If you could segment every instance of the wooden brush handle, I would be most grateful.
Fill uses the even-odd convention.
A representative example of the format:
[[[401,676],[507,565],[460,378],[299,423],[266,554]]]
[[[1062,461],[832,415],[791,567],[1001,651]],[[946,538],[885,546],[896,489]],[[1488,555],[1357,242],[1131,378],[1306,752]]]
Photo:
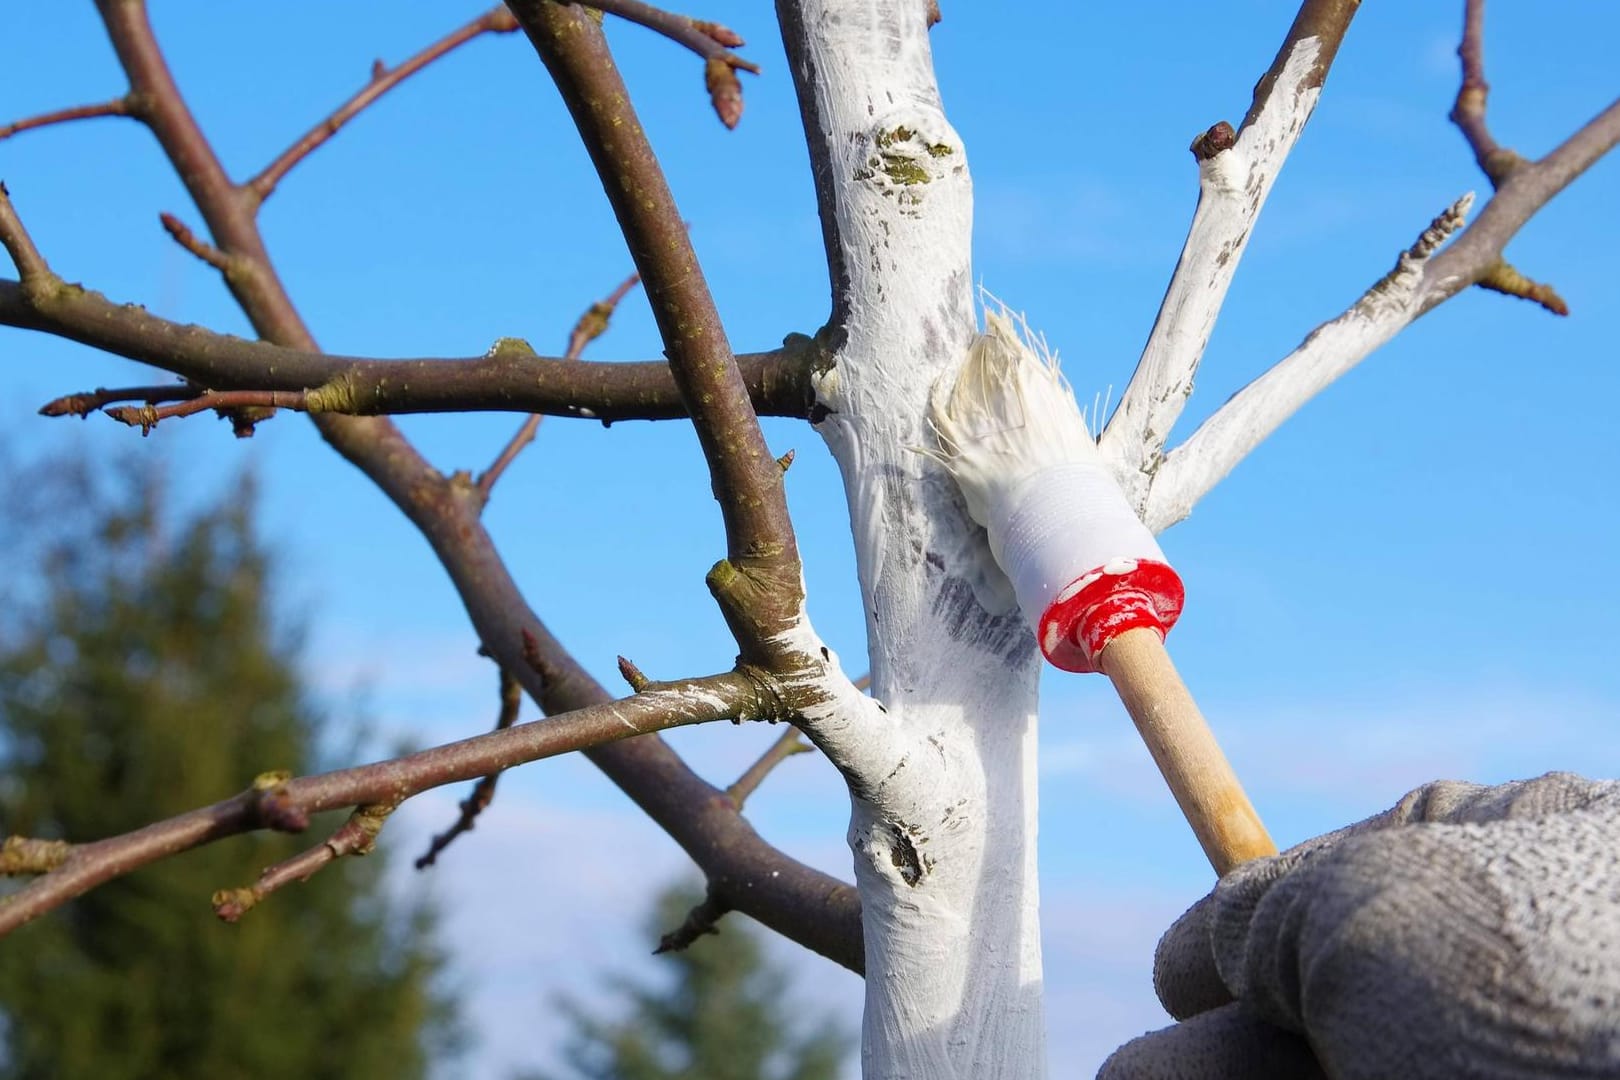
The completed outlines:
[[[1101,669],[1109,676],[1218,876],[1240,863],[1278,852],[1170,658],[1158,633],[1148,628],[1127,630],[1108,643],[1097,660]]]

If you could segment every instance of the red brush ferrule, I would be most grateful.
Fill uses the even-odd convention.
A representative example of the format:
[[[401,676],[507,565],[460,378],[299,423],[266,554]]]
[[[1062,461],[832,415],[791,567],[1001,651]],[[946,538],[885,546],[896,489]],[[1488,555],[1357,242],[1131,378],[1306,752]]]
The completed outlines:
[[[1060,669],[1078,672],[1099,671],[1097,659],[1112,640],[1127,629],[1152,628],[1162,636],[1178,621],[1184,602],[1184,589],[1178,574],[1166,563],[1143,559],[1117,559],[1077,579],[1061,591],[1043,613],[1038,626],[1038,641],[1047,660]]]

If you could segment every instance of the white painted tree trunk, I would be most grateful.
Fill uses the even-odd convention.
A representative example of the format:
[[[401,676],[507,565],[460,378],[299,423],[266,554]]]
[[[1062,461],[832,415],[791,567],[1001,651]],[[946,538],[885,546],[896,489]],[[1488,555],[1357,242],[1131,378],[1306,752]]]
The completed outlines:
[[[886,712],[857,695],[804,621],[795,645],[825,692],[806,729],[850,781],[854,803],[850,833],[863,907],[867,979],[863,1064],[867,1078],[994,1080],[1045,1076],[1036,858],[1035,688],[1041,659],[1008,585],[945,470],[922,452],[937,443],[925,419],[934,381],[957,370],[976,331],[971,265],[971,186],[963,145],[945,118],[931,63],[926,0],[777,0],[816,177],[834,290],[835,364],[818,379],[819,427],[841,467],[848,495],[869,633],[874,695]],[[1461,288],[1462,277],[1433,278],[1430,259],[1463,222],[1466,198],[1437,218],[1385,278],[1166,454],[1167,444],[1246,242],[1278,172],[1314,109],[1331,53],[1310,30],[1333,21],[1307,3],[1231,143],[1200,154],[1201,201],[1148,346],[1099,445],[1126,494],[1153,532],[1176,522],[1249,451],[1304,402],[1439,300]]]
[[[804,102],[823,205],[846,339],[818,386],[822,432],[840,465],[848,494],[870,641],[874,697],[887,709],[883,718],[843,729],[838,745],[819,740],[850,777],[854,796],[850,835],[864,915],[867,980],[862,1067],[867,1078],[1031,1078],[1045,1075],[1036,857],[1035,690],[1040,658],[1011,593],[945,470],[917,451],[935,444],[924,420],[930,387],[941,373],[957,369],[976,330],[970,262],[971,186],[962,143],[945,119],[933,73],[923,2],[783,1],[783,24]]]

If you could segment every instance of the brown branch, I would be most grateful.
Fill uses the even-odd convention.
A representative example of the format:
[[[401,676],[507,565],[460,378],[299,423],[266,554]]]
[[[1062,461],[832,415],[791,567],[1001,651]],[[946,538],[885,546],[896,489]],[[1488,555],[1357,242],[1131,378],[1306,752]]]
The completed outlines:
[[[606,331],[616,307],[639,281],[639,274],[631,274],[607,297],[591,305],[581,316],[572,329],[564,359],[568,361],[578,361],[586,346]],[[477,478],[476,485],[486,502],[499,478],[525,447],[534,441],[541,419],[541,414],[531,414],[508,442],[488,469]]]
[[[384,824],[397,806],[390,804],[368,804],[356,807],[347,820],[322,843],[264,870],[252,886],[217,890],[211,900],[216,916],[226,923],[235,923],[268,895],[291,883],[306,881],[327,864],[346,856],[363,856],[374,850],[377,838]]]
[[[527,417],[487,469],[477,477],[475,484],[483,500],[487,502],[495,484],[524,448],[533,443],[544,414],[535,413]]]
[[[566,360],[579,360],[587,346],[606,332],[618,305],[640,281],[639,273],[631,273],[606,297],[590,306],[581,316],[572,329],[565,355]]]
[[[434,836],[427,851],[415,861],[414,866],[419,871],[435,864],[438,855],[460,835],[473,829],[477,818],[490,804],[494,798],[499,773],[490,773],[477,781],[471,794],[458,805],[459,817],[447,830]],[[500,707],[494,729],[498,731],[510,728],[519,716],[522,700],[522,686],[504,669],[498,669]]]
[[[746,44],[742,38],[729,28],[715,22],[696,19],[662,10],[639,0],[585,0],[590,7],[619,16],[655,31],[691,50],[705,60],[705,83],[717,114],[727,129],[734,129],[740,120],[743,109],[741,85],[733,69],[741,69],[758,76],[761,69],[755,64],[742,59],[729,50]]]
[[[5,183],[0,180],[0,243],[11,257],[21,279],[17,286],[17,297],[27,303],[34,303],[58,281],[34,243],[16,212]]]
[[[693,858],[718,893],[763,924],[853,970],[863,969],[859,898],[853,888],[788,857],[765,843],[713,787],[694,774],[660,738],[650,736],[587,750],[587,755]],[[313,418],[322,435],[344,457],[367,474],[422,532],[449,574],[480,637],[548,713],[607,701],[607,694],[553,638],[525,602],[479,519],[468,488],[434,470],[391,424],[381,419],[324,415]],[[247,257],[251,270],[225,282],[259,334],[277,343],[315,353],[315,345],[271,267],[246,194],[232,186],[170,77],[140,0],[97,0],[112,43],[136,93],[151,104],[143,116],[197,204],[220,250]],[[0,281],[0,312],[22,300],[22,293]],[[56,300],[84,295],[58,281],[46,283]],[[39,325],[38,313],[25,304],[30,317],[19,325],[61,333],[60,327]],[[205,385],[241,387],[227,376],[195,380]],[[523,662],[531,649],[535,660],[532,671]],[[319,384],[315,379],[287,389]],[[534,644],[519,649],[529,634]],[[44,290],[28,290],[36,300]]]
[[[1450,117],[1468,143],[1478,165],[1495,187],[1499,187],[1509,174],[1525,160],[1511,149],[1501,147],[1490,133],[1486,118],[1487,99],[1490,87],[1484,76],[1484,0],[1465,0],[1464,31],[1457,52],[1461,62],[1462,80]]]
[[[1474,221],[1447,247],[1426,264],[1418,314],[1425,313],[1464,289],[1492,275],[1502,260],[1505,246],[1535,213],[1620,141],[1620,100],[1616,100],[1546,156],[1512,170]]]
[[[658,955],[674,951],[683,951],[701,937],[718,933],[717,921],[732,910],[732,906],[711,890],[702,901],[692,908],[679,927],[661,936],[660,941],[653,953]]]
[[[746,801],[775,767],[791,756],[812,751],[812,746],[799,740],[800,731],[791,725],[737,780],[726,789],[726,795],[740,811]]]
[[[65,395],[48,402],[39,409],[39,414],[46,417],[69,416],[85,417],[107,405],[125,401],[141,401],[147,404],[190,399],[203,392],[202,388],[184,383],[156,386],[144,386],[109,389],[105,388]]]
[[[40,114],[0,126],[0,141],[22,132],[48,126],[85,119],[113,116],[129,117],[138,115],[136,103],[132,96],[128,95],[109,101],[96,104],[64,108]]]
[[[205,263],[225,274],[231,273],[233,265],[231,259],[219,250],[196,236],[192,230],[172,214],[165,212],[160,214],[160,221],[164,228],[179,245]]]
[[[517,30],[517,23],[507,8],[503,5],[492,9],[419,52],[394,68],[388,70],[379,60],[373,65],[370,82],[324,120],[309,131],[243,186],[259,202],[267,199],[290,170],[339,131],[342,127],[370,105],[414,74],[464,44],[486,33],[504,34]]]
[[[688,415],[667,363],[660,361],[608,362],[571,361],[498,345],[479,357],[378,359],[328,354],[235,337],[160,318],[134,305],[121,305],[55,276],[28,240],[8,200],[0,194],[0,237],[26,277],[22,283],[0,279],[0,323],[55,335],[172,372],[196,385],[223,389],[298,390],[324,388],[324,411],[364,416],[463,411],[528,412],[611,421],[682,419]],[[831,362],[824,341],[791,334],[781,349],[736,357],[751,399],[760,415],[808,417],[813,404],[810,377]]]
[[[677,385],[688,408],[708,465],[726,529],[728,558],[711,572],[710,582],[745,659],[769,665],[779,635],[796,619],[802,602],[802,574],[781,473],[769,451],[676,203],[636,114],[599,26],[580,10],[539,0],[513,0],[512,9],[556,82],[598,172],[646,288]]]
[[[518,765],[655,731],[721,719],[766,718],[755,682],[739,674],[728,673],[675,683],[630,698],[604,703],[373,764],[295,779],[272,778],[235,797],[107,840],[75,845],[59,866],[0,900],[0,934],[4,934],[99,885],[159,859],[232,835],[265,827],[291,828],[322,811],[374,804],[393,804],[432,788],[493,773]]]
[[[147,404],[141,407],[128,406],[110,407],[103,410],[112,418],[127,425],[139,427],[146,436],[161,420],[188,416],[211,409],[227,419],[237,410],[254,408],[269,409],[283,408],[304,409],[306,396],[303,392],[289,391],[193,391],[194,395],[170,405]],[[236,433],[239,437],[249,437],[253,433],[251,425],[244,427],[238,421]],[[48,404],[45,409],[64,401],[73,401],[90,395],[72,395]],[[257,415],[256,420],[265,418]]]

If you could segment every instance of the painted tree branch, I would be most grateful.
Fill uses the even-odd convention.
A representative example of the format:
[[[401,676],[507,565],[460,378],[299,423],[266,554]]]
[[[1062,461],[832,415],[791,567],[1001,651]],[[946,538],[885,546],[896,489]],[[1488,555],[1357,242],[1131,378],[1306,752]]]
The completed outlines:
[[[517,23],[505,5],[494,8],[430,45],[394,68],[386,68],[380,60],[375,61],[368,84],[330,115],[305,134],[254,177],[242,186],[261,202],[268,198],[289,171],[338,132],[341,128],[366,108],[417,72],[463,45],[487,33],[502,34],[516,31]]]
[[[1299,407],[1413,321],[1473,284],[1489,287],[1503,273],[1505,245],[1540,208],[1620,141],[1620,101],[1616,101],[1543,159],[1513,168],[1477,217],[1445,250],[1437,250],[1444,238],[1459,227],[1473,197],[1466,197],[1435,221],[1394,270],[1339,317],[1315,329],[1296,350],[1237,394],[1166,458],[1150,489],[1143,519],[1157,531],[1185,518],[1194,504]],[[1539,287],[1530,282],[1525,296]]]
[[[1150,489],[1144,520],[1157,533],[1187,517],[1193,505],[1302,405],[1418,317],[1418,297],[1427,266],[1445,240],[1461,228],[1474,197],[1469,194],[1436,218],[1412,247],[1400,254],[1395,269],[1378,281],[1343,314],[1313,330],[1293,352],[1243,389],[1167,456]]]
[[[368,805],[390,805],[435,787],[470,779],[532,761],[674,727],[720,719],[757,718],[767,715],[772,703],[761,701],[757,685],[745,676],[731,673],[658,686],[638,695],[556,715],[543,722],[519,725],[374,764],[255,786],[237,796],[116,837],[72,846],[55,867],[0,901],[0,936],[101,884],[176,853],[247,831],[276,827],[274,818],[293,816],[307,825],[308,816],[329,810]]]
[[[328,444],[367,474],[424,534],[462,597],[477,632],[498,661],[518,673],[527,690],[548,714],[602,702],[608,695],[553,638],[528,607],[478,518],[478,502],[469,487],[434,471],[387,420],[326,414],[313,418]],[[858,972],[863,967],[859,899],[853,889],[782,854],[764,842],[712,787],[694,774],[663,741],[653,736],[597,748],[586,754],[694,859],[717,892],[766,925]],[[249,204],[229,181],[171,79],[140,0],[98,0],[103,19],[135,93],[152,104],[145,118],[199,207],[219,249],[249,258],[253,270],[225,282],[260,334],[276,343],[314,352],[314,343],[271,268]],[[537,662],[525,667],[526,652]]]
[[[1139,364],[1101,438],[1101,446],[1134,505],[1142,506],[1172,429],[1192,389],[1195,374],[1253,228],[1275,179],[1313,112],[1333,60],[1359,4],[1357,0],[1305,0],[1269,71],[1257,84],[1249,113],[1235,133],[1225,124],[1217,124],[1192,144],[1199,165],[1200,195],[1189,234]]]

